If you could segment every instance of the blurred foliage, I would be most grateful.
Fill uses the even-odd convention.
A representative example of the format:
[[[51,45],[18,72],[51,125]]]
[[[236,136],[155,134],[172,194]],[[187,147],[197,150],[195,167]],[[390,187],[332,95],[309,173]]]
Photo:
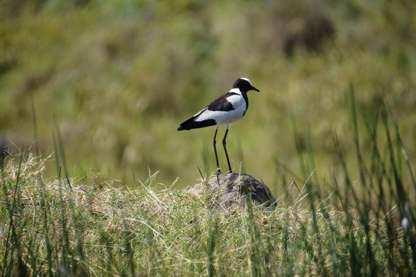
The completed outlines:
[[[416,139],[416,1],[321,1],[317,0],[271,1],[209,1],[193,0],[166,1],[122,0],[104,1],[84,0],[0,0],[0,135],[7,137],[14,148],[32,147],[35,132],[42,152],[51,154],[51,137],[56,121],[62,134],[72,175],[84,175],[91,171],[126,179],[159,170],[162,180],[170,181],[179,176],[183,185],[192,182],[198,177],[197,167],[214,169],[214,159],[210,146],[213,129],[176,133],[177,123],[197,111],[210,100],[228,90],[235,78],[248,75],[263,93],[250,96],[250,108],[244,121],[232,126],[229,139],[230,151],[235,169],[243,162],[245,170],[271,183],[276,176],[276,162],[297,171],[294,131],[304,133],[315,143],[316,167],[328,168],[327,154],[334,150],[332,137],[336,134],[348,150],[351,128],[345,92],[353,86],[360,109],[371,111],[378,108],[381,99],[387,102],[399,124],[410,153],[415,153]]]

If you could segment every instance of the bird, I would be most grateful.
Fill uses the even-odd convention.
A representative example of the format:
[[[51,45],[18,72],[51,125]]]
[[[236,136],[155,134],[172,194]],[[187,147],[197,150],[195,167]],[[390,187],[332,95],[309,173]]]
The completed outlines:
[[[239,77],[233,84],[232,88],[223,95],[217,98],[208,105],[191,117],[181,123],[177,129],[178,131],[195,129],[213,126],[216,126],[212,142],[214,151],[217,169],[217,173],[221,172],[216,145],[216,139],[219,125],[226,125],[226,130],[222,142],[227,161],[229,172],[232,172],[232,169],[227,150],[227,137],[229,130],[229,125],[234,122],[244,117],[249,107],[249,102],[247,94],[250,91],[261,92],[253,84],[250,79],[243,77]]]

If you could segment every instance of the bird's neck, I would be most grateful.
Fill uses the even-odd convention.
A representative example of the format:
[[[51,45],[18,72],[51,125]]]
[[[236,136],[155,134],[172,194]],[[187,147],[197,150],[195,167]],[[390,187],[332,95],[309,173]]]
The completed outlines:
[[[235,87],[237,88],[233,88],[228,92],[236,93],[242,95],[242,96],[247,95],[247,92],[239,89],[240,88]]]
[[[238,88],[233,88],[228,92],[236,93],[242,96],[243,96],[244,99],[247,105],[248,108],[248,99],[247,92],[245,91],[243,91]]]
[[[236,93],[242,95],[242,93],[239,88],[231,88],[233,89],[229,90],[229,92],[234,93]]]
[[[236,93],[240,95],[244,98],[246,105],[246,111],[247,111],[249,104],[248,95],[247,97],[247,92],[245,91],[243,91],[238,88],[233,88],[229,91],[235,93]],[[244,113],[245,115],[245,112]]]
[[[242,95],[246,103],[246,111],[248,109],[249,103],[248,97],[246,92],[245,91],[241,91],[241,95]]]

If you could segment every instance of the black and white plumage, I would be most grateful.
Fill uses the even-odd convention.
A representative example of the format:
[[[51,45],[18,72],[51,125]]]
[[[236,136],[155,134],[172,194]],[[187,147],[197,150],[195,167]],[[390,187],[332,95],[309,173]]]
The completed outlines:
[[[257,88],[253,86],[252,82],[247,78],[239,78],[234,83],[232,88],[226,93],[216,99],[200,111],[180,124],[177,131],[194,129],[217,125],[227,125],[225,135],[223,140],[223,144],[226,155],[229,168],[229,171],[232,171],[231,168],[226,147],[226,139],[228,132],[228,124],[240,119],[246,114],[249,104],[247,93],[252,90],[259,92]],[[216,159],[217,167],[219,171],[219,165],[216,148],[216,138],[218,127],[215,131],[213,142]]]
[[[203,109],[190,118],[181,123],[177,131],[195,129],[215,125],[228,124],[242,118],[245,114],[249,105],[247,94],[248,91],[252,90],[259,91],[258,89],[254,87],[249,79],[245,78],[240,78],[235,81],[232,89],[231,89],[225,94],[216,99]]]

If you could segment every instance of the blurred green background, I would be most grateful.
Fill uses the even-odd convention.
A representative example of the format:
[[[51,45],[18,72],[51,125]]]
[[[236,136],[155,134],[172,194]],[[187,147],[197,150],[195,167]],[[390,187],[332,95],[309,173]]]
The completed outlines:
[[[53,152],[52,135],[55,120],[61,131],[71,176],[101,175],[128,181],[134,176],[145,178],[149,172],[159,171],[160,180],[169,183],[179,177],[179,185],[189,185],[199,178],[197,167],[211,173],[214,169],[214,157],[210,146],[214,128],[201,129],[190,132],[176,132],[178,123],[230,88],[234,80],[241,76],[248,76],[263,93],[250,95],[250,108],[244,120],[232,125],[229,140],[229,150],[235,170],[240,167],[270,184],[274,184],[278,174],[275,167],[280,164],[298,173],[294,136],[295,128],[313,142],[317,171],[323,174],[330,169],[334,133],[347,148],[352,142],[351,125],[345,93],[353,86],[360,110],[375,110],[381,99],[387,102],[401,129],[405,142],[413,158],[416,146],[416,1],[301,1],[208,1],[196,0],[162,1],[120,0],[106,1],[82,0],[0,0],[0,135],[10,140],[13,149],[33,147],[34,130],[33,107],[36,113],[37,135],[41,151],[46,154]],[[222,150],[220,155],[225,169],[225,160]]]

